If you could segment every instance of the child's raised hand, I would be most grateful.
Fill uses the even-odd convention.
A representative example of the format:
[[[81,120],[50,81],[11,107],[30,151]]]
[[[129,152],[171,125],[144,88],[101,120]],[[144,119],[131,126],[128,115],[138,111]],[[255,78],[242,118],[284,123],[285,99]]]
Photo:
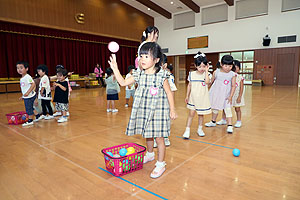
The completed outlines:
[[[70,76],[75,72],[68,72],[68,76]]]
[[[173,120],[175,120],[178,116],[175,110],[170,110],[170,118]]]
[[[109,61],[108,62],[110,66],[112,69],[113,70],[117,70],[118,68],[116,59],[116,55],[114,54],[113,53],[110,57]]]

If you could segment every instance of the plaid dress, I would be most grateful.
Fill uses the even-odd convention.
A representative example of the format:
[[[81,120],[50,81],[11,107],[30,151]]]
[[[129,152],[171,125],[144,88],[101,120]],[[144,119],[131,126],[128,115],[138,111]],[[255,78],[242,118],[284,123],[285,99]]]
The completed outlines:
[[[158,73],[154,74],[145,74],[144,70],[140,71],[136,70],[133,72],[133,76],[138,86],[135,93],[132,111],[126,132],[126,135],[131,136],[131,135],[140,134],[145,138],[164,137],[168,137],[170,134],[170,110],[168,101],[167,96],[163,88],[164,80],[170,76],[165,71],[161,69]],[[156,95],[152,95],[149,90],[154,87],[158,89],[158,93]]]

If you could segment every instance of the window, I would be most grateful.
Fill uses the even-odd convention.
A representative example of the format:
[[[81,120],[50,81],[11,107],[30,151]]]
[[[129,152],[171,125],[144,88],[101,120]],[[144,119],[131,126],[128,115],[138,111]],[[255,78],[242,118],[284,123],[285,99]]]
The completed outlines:
[[[221,5],[220,5],[204,8],[201,11],[202,15],[201,19],[202,21],[202,25],[214,23],[227,21],[228,19],[228,6],[227,4],[223,4]]]
[[[242,61],[243,59],[243,52],[233,52],[232,51],[231,56],[236,60]]]
[[[246,61],[253,61],[254,59],[254,51],[246,51],[244,52],[243,53],[243,59],[241,59],[245,62]]]
[[[186,13],[176,14],[174,16],[174,25],[173,29],[175,30],[180,29],[191,27],[195,27],[195,13],[193,12],[184,12]]]
[[[266,15],[268,14],[268,0],[241,0],[236,2],[236,19],[241,19],[255,16]]]
[[[241,63],[240,75],[241,73],[245,79],[246,82],[252,83],[253,76],[254,60],[254,51],[241,51],[239,52],[225,52],[219,53],[219,61],[225,55],[230,55],[236,60],[240,61]]]
[[[282,12],[289,11],[293,10],[300,9],[300,1],[298,0],[282,0]]]

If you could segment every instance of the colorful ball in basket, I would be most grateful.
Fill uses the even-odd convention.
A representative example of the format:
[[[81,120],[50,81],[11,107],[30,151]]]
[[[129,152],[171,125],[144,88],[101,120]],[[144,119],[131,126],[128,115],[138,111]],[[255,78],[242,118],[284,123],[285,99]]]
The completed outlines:
[[[26,118],[26,115],[23,115],[22,117],[22,121],[23,119],[25,122]]]
[[[106,154],[111,155],[109,156],[113,157],[113,154],[110,152],[106,152]],[[108,156],[107,158],[106,156],[106,160],[109,160]]]
[[[119,47],[118,43],[117,43],[113,41],[108,44],[108,49],[113,53],[114,53],[118,52],[119,48]]]
[[[128,155],[131,154],[135,153],[135,149],[132,147],[128,147],[127,149]]]
[[[236,148],[235,149],[234,148],[232,152],[235,157],[238,157],[240,154],[240,150]]]
[[[127,149],[123,148],[122,147],[119,151],[120,156],[125,156],[127,153]]]

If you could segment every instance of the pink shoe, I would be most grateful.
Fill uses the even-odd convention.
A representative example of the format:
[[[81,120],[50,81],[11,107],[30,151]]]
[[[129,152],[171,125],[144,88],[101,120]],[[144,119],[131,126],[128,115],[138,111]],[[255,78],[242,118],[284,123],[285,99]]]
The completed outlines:
[[[162,162],[157,161],[155,165],[156,166],[150,175],[151,178],[157,178],[161,176],[164,172],[166,170],[165,165],[166,167],[166,163],[164,161]]]
[[[148,162],[153,161],[155,159],[155,155],[154,152],[152,156],[149,152],[146,152],[146,155],[144,157],[144,161],[143,162],[144,164]]]

